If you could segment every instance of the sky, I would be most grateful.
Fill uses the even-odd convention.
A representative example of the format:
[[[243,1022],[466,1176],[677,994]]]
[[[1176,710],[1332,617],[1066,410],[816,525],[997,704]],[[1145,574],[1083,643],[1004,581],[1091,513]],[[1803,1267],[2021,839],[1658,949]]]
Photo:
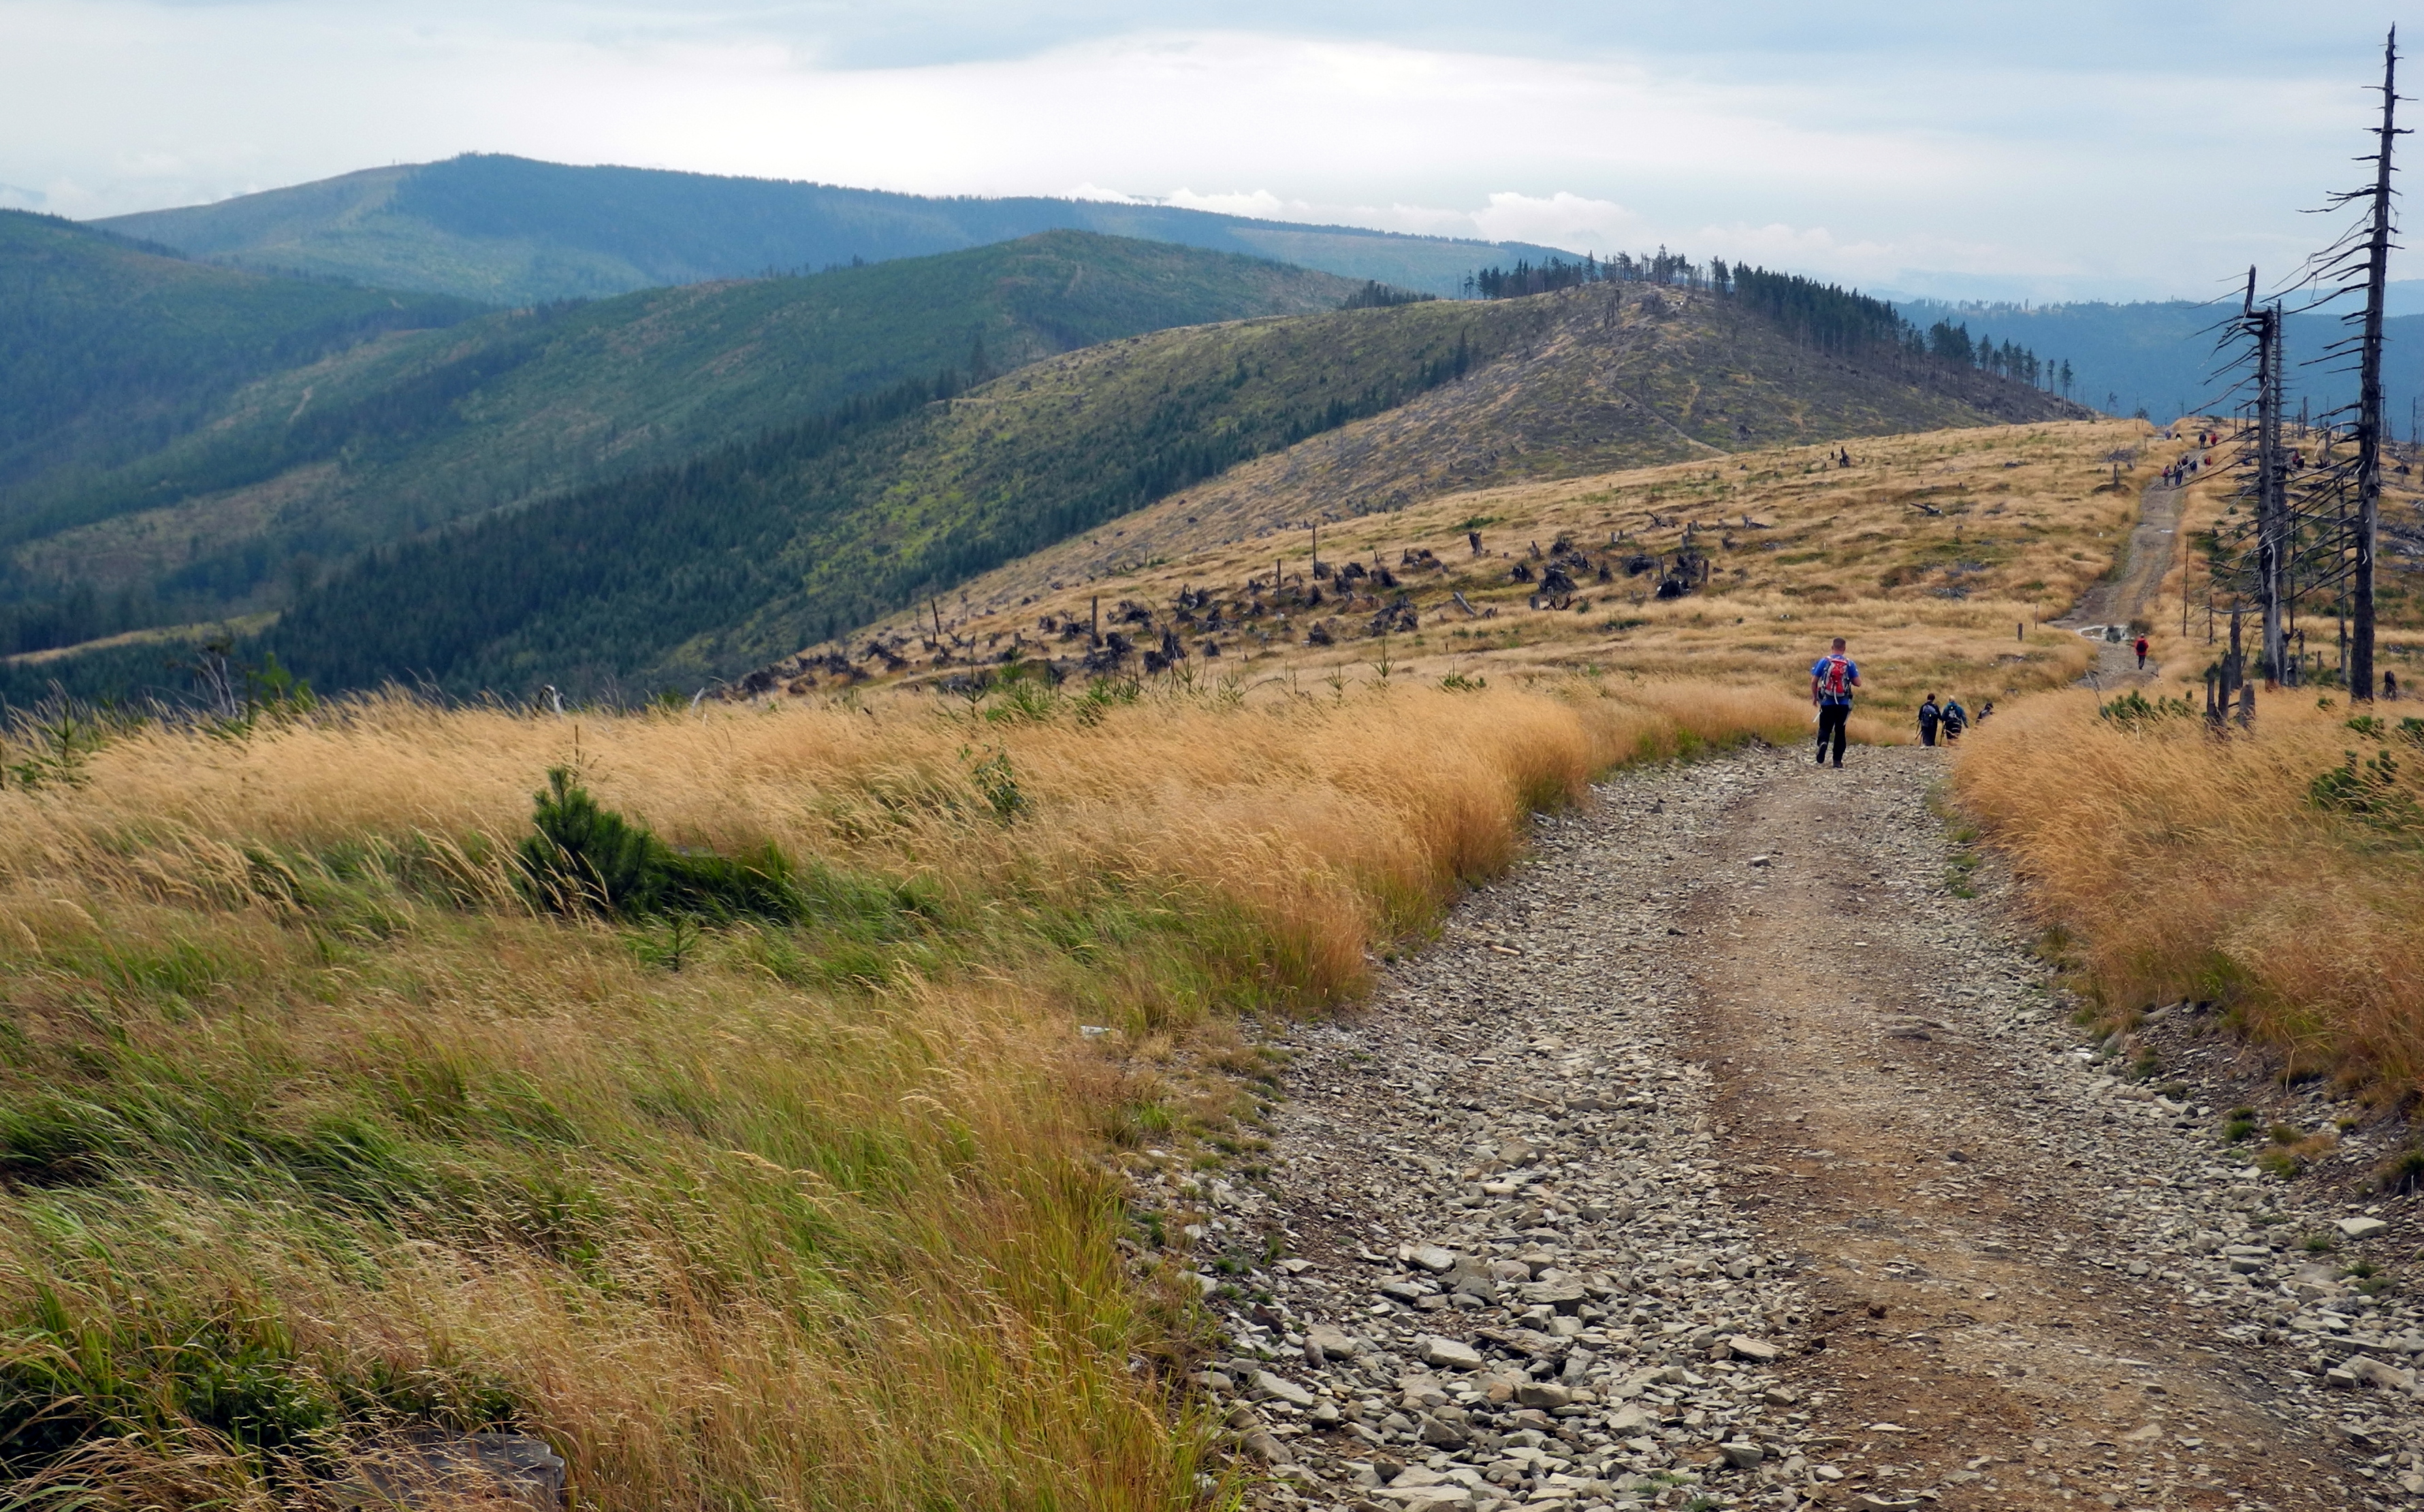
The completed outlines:
[[[1653,0],[1502,7],[1432,0],[931,0],[604,4],[554,0],[0,0],[0,204],[82,218],[200,202],[375,167],[479,151],[802,180],[923,193],[1130,198],[1297,220],[1612,250],[1671,247],[1827,277],[1891,294],[2041,300],[2209,296],[2259,264],[2269,284],[2331,235],[2331,224],[2304,211],[2363,178],[2387,11],[2331,14],[2271,4],[2056,0],[1851,4]]]

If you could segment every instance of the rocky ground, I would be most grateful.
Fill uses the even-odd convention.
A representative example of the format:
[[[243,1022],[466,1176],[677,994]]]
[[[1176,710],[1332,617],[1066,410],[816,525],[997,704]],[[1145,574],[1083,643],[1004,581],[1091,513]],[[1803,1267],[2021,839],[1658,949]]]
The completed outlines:
[[[1765,750],[1619,777],[1581,812],[1542,821],[1533,861],[1455,913],[1437,947],[1388,969],[1367,1012],[1273,1031],[1291,1061],[1266,1175],[1234,1184],[1164,1170],[1154,1197],[1188,1211],[1204,1287],[1229,1342],[1201,1377],[1261,1505],[1559,1512],[1656,1506],[2299,1508],[2424,1505],[2424,1414],[2409,1369],[2424,1329],[2406,1282],[2420,1233],[2408,1199],[2375,1197],[2369,1175],[2393,1146],[2316,1089],[2282,1090],[2192,1003],[2161,1009],[2129,1040],[2085,1042],[1992,875],[1928,807],[1947,752],[1858,749],[1841,772]]]

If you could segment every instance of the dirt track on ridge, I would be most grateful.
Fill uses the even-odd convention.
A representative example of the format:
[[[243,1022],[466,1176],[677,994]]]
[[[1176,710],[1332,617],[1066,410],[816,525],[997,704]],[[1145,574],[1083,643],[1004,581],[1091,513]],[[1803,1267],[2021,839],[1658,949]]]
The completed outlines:
[[[2397,1275],[2424,1235],[2406,1199],[2377,1202],[2326,1173],[2288,1183],[2257,1172],[2220,1126],[2259,1069],[2184,1004],[2152,1015],[2168,1061],[2148,1085],[2081,1040],[2009,893],[1931,807],[1947,751],[1858,749],[1840,772],[1774,750],[1619,775],[1579,813],[1541,822],[1534,859],[1459,910],[1437,947],[1387,969],[1372,1012],[1279,1033],[1292,1058],[1269,1176],[1252,1186],[1172,1184],[1206,1204],[1202,1245],[1233,1260],[1204,1274],[1237,1349],[1205,1375],[1240,1449],[1274,1468],[1254,1497],[1272,1505],[1557,1512],[1644,1506],[2309,1508],[2424,1505],[2424,1414],[2407,1367],[2424,1349],[2424,1315],[2397,1289],[2368,1296],[2356,1262]],[[2169,560],[2158,493],[2124,583],[2158,582]],[[2345,1111],[2312,1090],[2267,1105],[2315,1128]],[[2380,1157],[2351,1133],[2337,1171]]]

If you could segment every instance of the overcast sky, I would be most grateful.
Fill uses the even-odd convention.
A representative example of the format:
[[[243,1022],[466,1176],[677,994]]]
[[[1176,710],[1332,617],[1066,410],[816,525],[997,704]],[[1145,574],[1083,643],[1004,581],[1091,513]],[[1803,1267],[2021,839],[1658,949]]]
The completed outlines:
[[[600,4],[558,0],[0,0],[0,203],[84,217],[210,200],[375,166],[483,151],[939,193],[1131,196],[1285,218],[1529,241],[1599,251],[1666,245],[1911,293],[2040,298],[2204,296],[2257,263],[2285,270],[2327,232],[2301,209],[2358,180],[2387,12],[2202,0],[2197,5],[2097,0],[1504,5],[1382,0],[933,0]]]

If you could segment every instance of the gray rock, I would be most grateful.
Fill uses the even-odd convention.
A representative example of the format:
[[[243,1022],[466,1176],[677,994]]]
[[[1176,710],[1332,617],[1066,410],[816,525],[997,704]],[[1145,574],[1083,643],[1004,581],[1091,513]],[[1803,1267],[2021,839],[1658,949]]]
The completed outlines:
[[[1267,1466],[1291,1465],[1295,1463],[1294,1456],[1284,1443],[1267,1430],[1257,1429],[1246,1434],[1241,1443],[1243,1451],[1257,1461]]]
[[[1719,1445],[1720,1452],[1730,1466],[1736,1469],[1751,1469],[1760,1465],[1766,1456],[1763,1448],[1756,1442],[1734,1440]]]
[[[1308,1361],[1318,1367],[1326,1360],[1350,1358],[1360,1352],[1354,1337],[1336,1328],[1320,1324],[1307,1326],[1304,1334]]]
[[[1436,1246],[1420,1246],[1412,1249],[1405,1257],[1412,1263],[1432,1273],[1443,1273],[1454,1267],[1459,1257],[1454,1251]]]
[[[1439,1368],[1469,1371],[1481,1369],[1486,1361],[1480,1352],[1469,1345],[1441,1336],[1427,1336],[1424,1339],[1422,1357],[1425,1362]]]
[[[340,1490],[338,1499],[349,1506],[389,1508],[450,1507],[468,1501],[524,1506],[538,1512],[553,1512],[564,1505],[566,1494],[566,1463],[542,1440],[527,1435],[491,1432],[465,1434],[432,1429],[410,1434],[393,1448],[365,1456],[360,1463],[361,1479]]]
[[[2355,1216],[2336,1219],[2335,1225],[2343,1236],[2354,1240],[2361,1240],[2384,1232],[2390,1225],[2384,1220],[2373,1217]]]
[[[1300,1409],[1312,1407],[1317,1399],[1314,1393],[1287,1379],[1268,1371],[1256,1372],[1252,1379],[1252,1390],[1259,1398],[1282,1400]]]

